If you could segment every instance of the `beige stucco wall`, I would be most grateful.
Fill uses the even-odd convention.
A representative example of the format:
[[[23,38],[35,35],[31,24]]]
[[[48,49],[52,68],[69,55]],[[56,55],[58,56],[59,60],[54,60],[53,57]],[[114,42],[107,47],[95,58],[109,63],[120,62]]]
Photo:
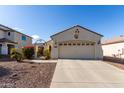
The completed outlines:
[[[95,59],[103,59],[103,50],[101,44],[99,45],[95,45]]]
[[[10,37],[8,34],[9,31],[6,31],[0,30],[0,38],[6,38],[12,41],[14,41],[14,32],[10,31]]]
[[[53,40],[58,42],[70,40],[75,40],[74,36],[72,35],[74,35],[74,31],[77,29],[79,29],[79,31],[80,31],[78,40],[88,40],[97,42],[98,41],[101,39],[101,36],[98,35],[88,31],[79,27],[75,27],[74,29],[71,29],[62,33],[59,34],[53,37]]]
[[[21,48],[23,46],[22,43],[25,43],[25,46],[29,46],[32,45],[32,38],[29,37],[25,35],[23,36],[26,36],[26,41],[22,41],[21,39],[23,34],[16,32],[14,32],[15,36],[14,34],[14,41],[17,42],[18,42],[18,48]]]
[[[102,44],[98,45],[97,43],[100,39],[101,41],[101,36],[98,35],[94,33],[87,31],[86,30],[79,27],[75,27],[75,28],[69,30],[56,35],[52,37],[53,42],[52,45],[51,57],[54,58],[58,58],[59,52],[59,45],[57,45],[61,42],[65,41],[78,40],[84,40],[89,41],[96,42],[96,45],[94,47],[95,54],[94,55],[94,59],[102,59],[103,57],[103,53],[101,45]],[[77,29],[79,29],[80,33],[79,34],[79,38],[77,39],[74,38],[74,31]],[[67,52],[66,50],[65,53]],[[88,51],[87,49],[86,51]]]
[[[14,41],[14,32],[10,31],[10,37],[8,34],[9,31],[4,31],[0,30],[0,38],[6,38],[10,40]]]
[[[10,40],[18,43],[17,46],[19,48],[23,47],[22,46],[22,42],[26,44],[24,45],[32,45],[32,38],[20,33],[12,31],[10,31],[10,37],[8,34],[9,31],[4,31],[0,30],[0,38],[6,38]],[[21,39],[22,35],[26,36],[26,41],[22,41]]]
[[[14,41],[14,36],[15,38],[14,34],[15,36],[14,32],[10,31],[10,37],[8,34],[9,31],[8,31],[6,32],[5,33],[5,38],[10,39],[8,40]]]
[[[105,45],[102,45],[103,51],[103,55],[105,56],[109,56],[114,57],[114,55],[119,58],[124,58],[124,42],[120,43],[118,43]]]
[[[0,31],[0,38],[4,38],[5,36],[5,32],[1,30]]]

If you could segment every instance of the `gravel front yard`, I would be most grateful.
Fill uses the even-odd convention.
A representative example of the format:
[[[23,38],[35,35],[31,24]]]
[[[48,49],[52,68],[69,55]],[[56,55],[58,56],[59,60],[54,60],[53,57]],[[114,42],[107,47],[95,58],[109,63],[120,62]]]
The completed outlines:
[[[24,88],[49,88],[50,86],[50,85],[53,75],[56,65],[56,63],[31,63],[33,64],[29,63],[25,63],[9,62],[0,62],[0,87],[7,87]]]

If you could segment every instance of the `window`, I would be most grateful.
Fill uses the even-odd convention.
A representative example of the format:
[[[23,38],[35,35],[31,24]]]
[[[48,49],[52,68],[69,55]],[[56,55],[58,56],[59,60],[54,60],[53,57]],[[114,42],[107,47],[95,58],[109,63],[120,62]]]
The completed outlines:
[[[89,45],[89,43],[86,43],[86,45]]]
[[[26,43],[24,42],[21,43],[22,46],[26,46]]]
[[[100,39],[97,43],[97,44],[101,44],[101,43]]]
[[[64,43],[65,46],[68,44]]]
[[[76,45],[74,42],[73,45]]]
[[[8,32],[8,36],[10,36],[10,32]]]
[[[78,46],[80,46],[80,43],[77,43]]]
[[[91,43],[92,46],[96,44],[95,43]]]
[[[64,44],[60,43],[59,45],[62,46]]]
[[[69,46],[71,46],[71,43],[68,43]]]
[[[21,40],[26,41],[26,36],[22,36]]]
[[[82,43],[82,46],[86,44],[84,43]]]

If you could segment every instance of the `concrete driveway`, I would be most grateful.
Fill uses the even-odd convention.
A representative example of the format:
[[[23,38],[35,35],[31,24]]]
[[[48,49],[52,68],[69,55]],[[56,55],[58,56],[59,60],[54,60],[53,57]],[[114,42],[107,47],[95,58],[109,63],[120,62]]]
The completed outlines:
[[[70,88],[93,87],[107,87],[105,88],[112,87],[124,87],[124,70],[122,70],[113,66],[102,61],[84,60],[58,60],[58,61],[53,77],[51,85],[51,88],[67,88],[71,87]]]

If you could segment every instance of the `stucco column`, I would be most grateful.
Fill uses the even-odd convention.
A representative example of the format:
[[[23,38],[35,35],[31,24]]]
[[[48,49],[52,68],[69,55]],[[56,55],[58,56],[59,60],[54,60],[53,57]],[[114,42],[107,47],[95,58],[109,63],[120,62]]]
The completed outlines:
[[[6,55],[8,54],[8,47],[6,43],[2,44],[2,47],[1,54]]]
[[[95,44],[95,59],[103,59],[103,53],[102,49],[101,44]]]
[[[38,46],[37,44],[35,47],[35,58],[37,58]]]
[[[54,41],[51,52],[51,58],[53,59],[57,59],[58,57],[58,47],[59,49],[58,44],[57,42],[56,45]]]
[[[94,56],[95,60],[97,57],[96,53],[97,51],[97,44],[95,44],[95,45],[94,49],[95,47],[94,52],[95,53]]]

